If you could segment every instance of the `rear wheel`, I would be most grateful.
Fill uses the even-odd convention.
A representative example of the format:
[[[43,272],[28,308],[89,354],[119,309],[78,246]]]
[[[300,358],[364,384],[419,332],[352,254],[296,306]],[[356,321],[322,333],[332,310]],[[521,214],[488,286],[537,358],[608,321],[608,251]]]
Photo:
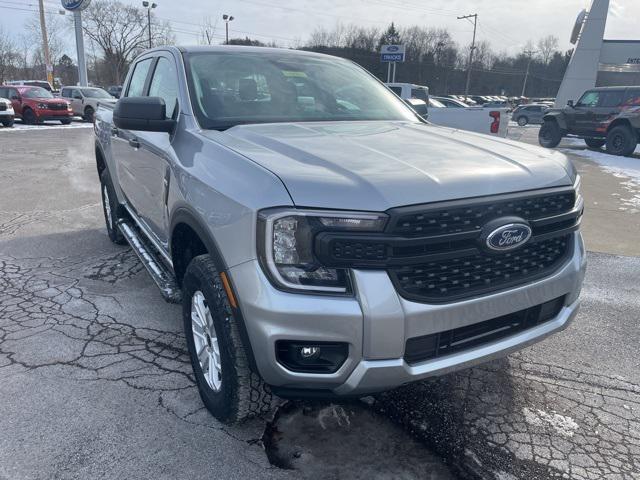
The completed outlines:
[[[117,224],[117,218],[116,214],[117,208],[116,197],[108,171],[105,167],[100,176],[103,210],[108,236],[112,242],[119,245],[123,245],[127,243]]]
[[[585,142],[588,147],[594,149],[599,149],[606,144],[606,140],[602,139],[592,138],[585,138]]]
[[[606,144],[606,151],[612,155],[625,156],[629,156],[633,154],[638,144],[638,138],[635,132],[628,127],[622,125],[612,129],[607,135]]]
[[[526,126],[529,122],[528,118],[525,116],[520,116],[517,121],[518,125],[521,126]]]
[[[37,123],[38,123],[38,121],[37,117],[34,112],[30,109],[25,109],[23,112],[22,119],[23,117],[23,122],[28,125],[33,125]]]
[[[193,259],[187,268],[183,281],[183,315],[185,335],[197,386],[203,403],[213,416],[223,423],[232,424],[271,411],[273,396],[270,389],[248,365],[247,354],[240,336],[238,321],[230,305],[219,273],[210,255],[202,255]]]
[[[87,122],[92,123],[94,122],[95,114],[95,110],[91,107],[89,106],[85,108],[83,119]]]
[[[557,122],[553,121],[545,121],[540,129],[539,134],[539,142],[541,146],[548,148],[554,148],[558,146],[562,139],[562,132]]]

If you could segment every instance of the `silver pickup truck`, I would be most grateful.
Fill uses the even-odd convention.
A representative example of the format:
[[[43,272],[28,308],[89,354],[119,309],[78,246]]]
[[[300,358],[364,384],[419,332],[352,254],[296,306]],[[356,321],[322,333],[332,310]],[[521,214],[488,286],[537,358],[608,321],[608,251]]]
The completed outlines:
[[[361,67],[342,59],[302,51],[227,46],[150,49],[134,61],[116,107],[101,105],[96,114],[96,157],[108,233],[113,243],[130,243],[168,301],[182,304],[186,342],[202,401],[217,419],[229,423],[269,410],[273,397],[356,396],[378,392],[506,355],[565,328],[576,315],[585,268],[585,252],[579,229],[583,208],[579,176],[563,154],[487,136],[432,126],[417,116],[395,95]]]

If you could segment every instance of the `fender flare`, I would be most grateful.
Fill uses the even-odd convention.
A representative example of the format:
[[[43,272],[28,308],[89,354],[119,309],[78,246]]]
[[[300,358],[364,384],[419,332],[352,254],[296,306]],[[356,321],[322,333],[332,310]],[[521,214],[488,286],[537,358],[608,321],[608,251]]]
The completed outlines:
[[[557,122],[559,127],[563,130],[567,130],[567,125],[566,120],[564,117],[564,115],[555,113],[550,113],[552,114],[547,114],[543,116],[543,120],[546,122],[547,121],[555,121]]]
[[[175,209],[171,218],[170,224],[169,251],[172,255],[172,241],[173,233],[177,225],[184,224],[190,227],[198,236],[203,243],[212,259],[219,273],[228,271],[228,268],[215,240],[203,223],[198,214],[188,207],[183,205]],[[239,329],[241,340],[245,349],[250,369],[255,373],[259,373],[245,321],[239,304],[237,308],[233,308],[235,317],[239,320]],[[231,285],[233,294],[237,296],[237,289],[234,287],[231,275],[226,275]]]

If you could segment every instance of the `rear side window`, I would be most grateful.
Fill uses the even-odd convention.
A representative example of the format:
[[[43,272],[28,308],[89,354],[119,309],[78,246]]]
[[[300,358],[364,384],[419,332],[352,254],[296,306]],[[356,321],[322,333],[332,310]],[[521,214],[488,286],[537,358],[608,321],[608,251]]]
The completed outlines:
[[[65,88],[64,87],[61,91],[60,96],[62,97],[69,98],[70,94],[70,90]]]
[[[594,91],[589,91],[591,92],[586,92],[578,102],[577,106],[586,107],[594,107],[598,105],[599,100],[600,96],[600,92]]]
[[[144,88],[146,81],[147,76],[151,65],[152,59],[151,58],[140,61],[136,64],[129,84],[126,96],[128,97],[143,96],[144,94]]]
[[[166,112],[167,118],[173,118],[177,106],[178,88],[178,84],[177,73],[174,62],[164,57],[160,57],[156,66],[151,84],[150,83],[149,97],[160,97],[164,99],[166,106]]]
[[[599,106],[604,107],[617,107],[623,104],[624,96],[624,90],[615,90],[613,91],[607,91],[603,92],[600,96],[600,102]]]
[[[624,102],[624,106],[640,106],[640,89],[631,89],[626,92],[626,94]]]

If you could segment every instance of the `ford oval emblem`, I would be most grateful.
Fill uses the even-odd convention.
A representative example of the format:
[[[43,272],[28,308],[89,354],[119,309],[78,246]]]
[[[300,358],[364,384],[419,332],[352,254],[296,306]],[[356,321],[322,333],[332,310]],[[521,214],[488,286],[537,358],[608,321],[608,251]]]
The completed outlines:
[[[390,46],[386,49],[390,52],[395,52],[399,50],[399,47],[394,45],[395,46]]]
[[[532,237],[532,230],[528,225],[520,223],[513,223],[504,225],[494,230],[487,236],[486,243],[487,247],[496,251],[502,251],[515,249],[525,244]]]

